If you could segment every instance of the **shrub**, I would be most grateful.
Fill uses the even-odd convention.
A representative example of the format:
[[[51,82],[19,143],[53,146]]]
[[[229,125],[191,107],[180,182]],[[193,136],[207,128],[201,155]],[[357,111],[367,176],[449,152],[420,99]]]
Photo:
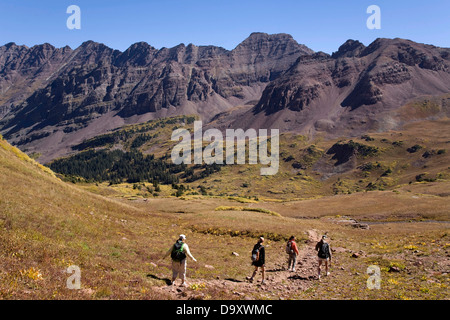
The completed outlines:
[[[39,270],[32,267],[30,269],[26,270],[25,269],[20,271],[20,275],[23,277],[25,277],[36,281],[37,280],[43,280],[43,277],[40,271]]]
[[[306,169],[303,165],[303,164],[297,161],[296,161],[292,163],[292,167],[296,169]]]
[[[436,181],[436,178],[426,177],[427,175],[427,173],[424,173],[420,174],[415,177],[417,182],[432,182]]]
[[[372,141],[376,140],[368,135],[363,135],[362,137],[361,135],[361,139],[362,139],[366,141]]]
[[[369,162],[357,167],[363,171],[372,171],[372,170],[381,168],[381,164],[379,162],[371,163],[373,162]]]
[[[373,191],[378,189],[378,186],[375,184],[371,182],[366,186],[366,190],[369,191]]]
[[[198,188],[199,188],[202,195],[204,196],[208,195],[205,187],[203,186],[198,186]]]
[[[422,154],[422,157],[427,158],[431,157],[432,156],[437,154],[438,153],[434,150],[429,151],[424,152],[423,156]]]
[[[266,240],[279,241],[287,241],[291,235],[283,234],[279,234],[271,232],[265,232],[246,230],[233,230],[217,227],[202,228],[200,227],[194,226],[190,228],[192,231],[207,234],[213,235],[217,236],[228,235],[232,237],[257,238],[263,236]],[[302,239],[298,239],[299,241]]]
[[[391,174],[393,172],[391,168],[389,168],[381,175],[383,176],[387,176]]]
[[[269,214],[275,216],[281,217],[281,215],[276,212],[267,209],[261,208],[244,207],[240,206],[220,206],[216,208],[215,211],[248,211],[264,213]]]
[[[416,144],[416,145],[413,146],[407,149],[408,152],[410,153],[414,153],[423,148],[421,145]]]
[[[352,156],[356,155],[363,158],[366,157],[376,156],[379,152],[379,147],[371,146],[363,144],[350,140],[349,142],[345,143],[338,142],[333,145],[327,152],[327,154],[333,154],[335,155],[331,158],[338,161],[334,165],[339,165],[348,161]]]

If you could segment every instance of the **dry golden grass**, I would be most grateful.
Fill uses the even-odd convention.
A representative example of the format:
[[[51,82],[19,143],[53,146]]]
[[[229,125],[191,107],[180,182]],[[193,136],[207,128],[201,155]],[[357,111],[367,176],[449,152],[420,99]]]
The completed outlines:
[[[17,150],[12,149],[4,140],[0,140],[0,299],[153,299],[180,298],[165,289],[165,281],[170,275],[170,259],[159,260],[180,233],[186,234],[193,255],[198,259],[198,263],[188,262],[189,293],[205,292],[204,298],[217,299],[238,299],[243,297],[275,299],[282,297],[297,299],[448,299],[448,261],[450,242],[450,231],[447,223],[406,222],[419,219],[448,220],[449,191],[448,182],[416,183],[399,186],[396,191],[378,191],[323,197],[312,200],[276,202],[237,197],[159,197],[146,199],[128,185],[122,185],[111,188],[103,184],[78,186],[62,182]],[[312,231],[319,235],[328,231],[332,248],[342,248],[336,254],[331,276],[320,282],[306,280],[304,290],[290,291],[275,289],[262,292],[258,287],[237,283],[235,287],[245,293],[236,297],[232,290],[220,289],[216,278],[242,281],[251,271],[249,259],[250,251],[258,235],[264,235],[267,240],[267,267],[276,276],[276,269],[285,262],[284,244],[287,237],[296,235],[301,252],[306,252],[308,235]],[[367,220],[400,220],[404,222],[371,225],[369,231],[336,222],[339,214]],[[373,263],[382,268],[382,290],[368,290],[366,268]],[[68,290],[65,282],[69,276],[65,271],[70,264],[81,267],[81,290]],[[241,207],[242,211],[214,210],[219,207]],[[391,266],[399,267],[400,273],[388,272]],[[260,209],[276,212],[282,216],[270,215]],[[298,266],[300,272],[315,265]],[[360,258],[351,258],[353,252],[361,252]],[[291,280],[286,277],[279,282],[289,284]]]
[[[139,220],[148,215],[133,207],[83,191],[78,188],[62,182],[32,162],[24,161],[25,155],[18,152],[12,152],[6,142],[2,140],[0,151],[0,182],[1,186],[0,237],[0,290],[2,298],[91,298],[90,290],[95,294],[100,287],[111,287],[110,297],[134,297],[138,288],[127,288],[130,277],[138,277],[144,286],[151,287],[146,283],[145,266],[149,252],[144,244],[144,236],[141,243],[132,240],[137,235],[152,237],[153,229]],[[84,290],[79,291],[66,289],[65,282],[68,276],[62,272],[71,264],[79,265],[82,270]],[[39,281],[35,281],[23,270],[37,270],[40,274]],[[162,222],[154,217],[154,225]],[[151,289],[146,296],[153,298]]]
[[[343,216],[350,216],[362,220],[393,220],[424,219],[441,220],[450,221],[450,202],[448,196],[439,196],[447,190],[450,190],[450,182],[435,182],[433,183],[416,183],[409,185],[399,187],[396,192],[388,191],[376,191],[364,192],[347,195],[326,196],[318,199],[286,202],[281,206],[277,204],[267,203],[261,206],[270,210],[277,210],[282,216],[297,217],[319,217],[340,215]]]
[[[355,142],[378,148],[379,154],[369,157],[359,157],[354,168],[339,174],[331,174],[327,171],[333,171],[334,160],[326,152],[337,142],[341,140],[349,141],[348,138],[328,140],[319,137],[313,140],[309,141],[303,136],[290,133],[285,133],[280,136],[280,168],[278,174],[273,176],[260,176],[260,165],[241,165],[225,166],[220,172],[190,184],[194,188],[201,185],[214,195],[233,196],[249,198],[289,200],[315,198],[328,195],[339,194],[349,194],[365,191],[371,182],[376,189],[387,190],[394,190],[400,186],[416,182],[416,177],[420,175],[438,181],[450,181],[450,150],[448,142],[450,138],[450,119],[446,118],[440,120],[413,122],[398,130],[369,133],[368,135],[372,140],[367,141],[361,137],[351,138]],[[368,163],[379,164],[379,167],[366,172],[359,167]],[[424,147],[417,152],[411,153],[406,150],[416,144]],[[291,165],[296,161],[300,161],[307,168],[301,169],[296,169]],[[422,155],[427,151],[434,154],[427,158]],[[305,151],[309,148],[315,151],[310,155]]]

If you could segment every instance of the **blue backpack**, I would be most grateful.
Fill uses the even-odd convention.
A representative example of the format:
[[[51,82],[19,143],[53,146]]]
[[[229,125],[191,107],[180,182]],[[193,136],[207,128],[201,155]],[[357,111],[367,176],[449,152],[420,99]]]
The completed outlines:
[[[251,259],[253,263],[254,262],[256,261],[260,258],[258,256],[259,250],[261,247],[260,245],[259,247],[255,247],[252,251]]]

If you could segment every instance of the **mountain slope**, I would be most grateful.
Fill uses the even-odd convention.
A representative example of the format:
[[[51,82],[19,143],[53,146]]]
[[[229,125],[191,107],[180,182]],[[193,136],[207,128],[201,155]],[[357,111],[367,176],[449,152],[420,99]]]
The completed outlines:
[[[92,194],[58,180],[51,171],[32,160],[19,150],[11,146],[4,140],[0,140],[0,299],[85,299],[107,297],[113,289],[115,297],[133,296],[138,294],[143,298],[163,298],[159,293],[156,297],[152,291],[143,293],[136,289],[126,290],[126,284],[134,271],[145,267],[145,247],[140,241],[127,244],[124,238],[133,238],[133,234],[146,233],[150,237],[154,230],[140,223],[149,214],[125,204]],[[82,273],[82,291],[66,289],[66,280],[71,275],[65,272],[70,265],[80,266]],[[123,261],[119,262],[112,252],[123,248],[135,252],[144,248],[139,255],[122,252]],[[150,217],[155,228],[160,228],[163,222],[157,217]],[[133,268],[131,264],[136,264],[138,268]]]
[[[191,199],[162,198],[149,201],[117,201],[94,195],[58,180],[21,152],[0,138],[0,299],[218,299],[392,299],[395,291],[395,299],[445,299],[447,294],[448,246],[448,194],[442,194],[443,183],[406,185],[397,193],[380,191],[327,197],[317,200],[282,202],[248,201],[237,205],[236,200],[217,197],[198,197]],[[192,252],[198,261],[188,263],[188,287],[182,288],[167,285],[170,275],[170,259],[160,259],[180,233],[186,234]],[[252,272],[249,261],[250,251],[259,235],[264,235],[267,243],[267,284],[272,289],[262,290],[258,283],[247,283],[244,277]],[[320,282],[314,280],[317,265],[313,255],[313,247],[319,235],[327,232],[332,244],[334,265],[331,275]],[[284,271],[286,258],[284,249],[286,240],[292,234],[296,235],[301,255],[296,273]],[[360,290],[368,279],[364,272],[369,264],[380,265],[383,279],[388,279],[379,290]],[[72,290],[65,287],[72,273],[67,273],[67,267],[76,265],[81,269],[81,290]],[[374,220],[381,223],[372,225],[367,229],[360,229],[354,219]],[[411,203],[419,204],[420,212],[411,212]],[[431,221],[423,223],[420,219],[443,219],[443,222]],[[360,274],[355,274],[355,270],[362,270]],[[389,224],[390,219],[399,220]]]
[[[0,119],[7,115],[10,111],[15,109],[24,100],[36,90],[44,87],[50,82],[50,78],[64,65],[72,53],[72,49],[68,46],[58,49],[49,44],[36,45],[31,48],[24,46],[19,46],[14,43],[9,43],[0,47]]]
[[[234,121],[230,120],[232,127],[270,127],[298,131],[309,134],[322,131],[334,136],[357,135],[370,130],[374,131],[392,129],[402,123],[397,119],[393,119],[394,112],[410,101],[419,97],[443,95],[450,92],[450,49],[420,44],[401,39],[378,39],[367,47],[356,41],[350,40],[340,47],[338,51],[331,56],[323,53],[300,57],[292,67],[279,78],[271,82],[262,93],[262,97],[254,108],[248,111],[246,115]],[[444,109],[441,115],[448,115],[449,111],[444,102]]]
[[[264,33],[253,33],[233,50],[229,51],[219,47],[209,46],[181,45],[158,50],[143,42],[134,44],[124,52],[113,50],[101,44],[90,41],[84,43],[76,50],[50,48],[64,52],[60,60],[48,62],[35,58],[38,67],[53,65],[49,72],[40,71],[34,83],[24,75],[10,80],[12,69],[10,60],[22,61],[25,69],[32,64],[23,57],[35,57],[35,49],[6,45],[0,51],[0,62],[2,95],[4,118],[0,124],[4,136],[11,142],[39,152],[44,150],[51,154],[59,149],[128,123],[135,123],[169,115],[184,114],[200,114],[205,120],[217,113],[258,98],[268,82],[278,77],[295,62],[299,56],[313,53],[310,49],[297,43],[290,35],[284,34],[269,35]],[[20,96],[11,94],[11,90],[22,85],[29,86],[35,84],[34,92],[27,90]],[[49,75],[50,71],[54,72],[45,81],[40,78]],[[35,146],[29,142],[40,140]],[[24,102],[25,93],[31,94]],[[23,83],[23,78],[29,82]]]
[[[248,269],[247,256],[242,248],[252,248],[254,235],[263,233],[280,245],[284,245],[284,240],[294,229],[292,223],[285,225],[285,219],[260,212],[250,212],[254,222],[248,223],[248,212],[238,219],[232,230],[240,230],[244,226],[243,221],[247,221],[242,237],[224,235],[220,237],[195,230],[207,223],[214,228],[221,228],[229,225],[228,213],[215,212],[215,203],[207,204],[206,209],[214,219],[200,219],[195,215],[180,216],[180,211],[171,209],[174,203],[173,198],[154,207],[143,207],[140,203],[124,202],[99,196],[58,180],[52,173],[0,138],[0,299],[32,299],[36,300],[59,299],[155,299],[162,300],[176,298],[166,284],[170,275],[170,258],[161,261],[163,255],[181,232],[187,235],[192,252],[199,262],[189,264],[188,275],[191,286],[180,290],[184,291],[183,299],[200,296],[197,288],[207,282],[209,298],[218,299],[235,299],[234,291],[213,280],[219,277],[242,289],[242,283],[237,284],[228,279],[243,277]],[[74,272],[67,272],[68,266],[78,266],[81,272],[80,290],[67,289],[67,282]],[[215,246],[241,252],[241,256],[230,261],[229,250],[211,250]],[[246,285],[248,298],[258,299],[258,292]],[[285,289],[271,293],[272,300],[285,293]],[[231,206],[232,201],[225,199],[219,202]],[[280,253],[276,246],[268,252]],[[282,255],[275,260],[281,261]]]
[[[29,153],[41,153],[39,160],[44,163],[68,154],[72,147],[88,139],[125,125],[145,122],[152,119],[182,114],[197,115],[205,122],[212,120],[209,125],[223,130],[227,128],[276,128],[282,131],[292,131],[312,137],[318,134],[330,138],[342,136],[359,136],[366,132],[394,129],[411,120],[409,116],[399,111],[404,106],[417,100],[437,99],[438,111],[423,115],[427,120],[450,116],[448,97],[450,90],[450,50],[402,39],[377,39],[367,47],[355,40],[348,40],[332,56],[321,52],[315,53],[286,34],[254,33],[231,51],[212,46],[179,45],[172,48],[156,49],[143,42],[134,44],[123,53],[90,40],[74,50],[68,48],[56,49],[48,45],[30,48],[8,44],[2,48],[0,87],[3,92],[1,99],[5,116],[0,122],[0,130],[9,141]],[[25,72],[36,63],[34,77]],[[17,90],[24,84],[28,87],[19,94]]]

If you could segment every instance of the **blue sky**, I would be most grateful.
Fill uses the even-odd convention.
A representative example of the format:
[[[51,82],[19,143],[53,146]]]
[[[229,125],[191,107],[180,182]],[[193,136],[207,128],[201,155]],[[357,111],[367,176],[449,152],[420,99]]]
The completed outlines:
[[[93,40],[123,51],[135,42],[144,41],[157,48],[174,46],[180,43],[202,45],[212,44],[231,50],[252,32],[281,33],[289,33],[300,43],[304,44],[316,51],[333,52],[348,39],[357,39],[367,45],[379,37],[393,38],[398,37],[444,47],[450,47],[450,0],[409,1],[399,0],[323,0],[319,1],[287,0],[189,0],[100,0],[96,1],[76,0],[0,0],[0,45],[13,42],[30,46],[47,42],[59,47],[67,45],[75,48],[85,41]],[[368,5],[378,5],[381,9],[381,30],[369,30],[366,26],[366,21],[369,16],[366,12]],[[67,7],[74,4],[81,8],[81,30],[69,30],[66,26],[66,21],[69,16],[66,12]]]

